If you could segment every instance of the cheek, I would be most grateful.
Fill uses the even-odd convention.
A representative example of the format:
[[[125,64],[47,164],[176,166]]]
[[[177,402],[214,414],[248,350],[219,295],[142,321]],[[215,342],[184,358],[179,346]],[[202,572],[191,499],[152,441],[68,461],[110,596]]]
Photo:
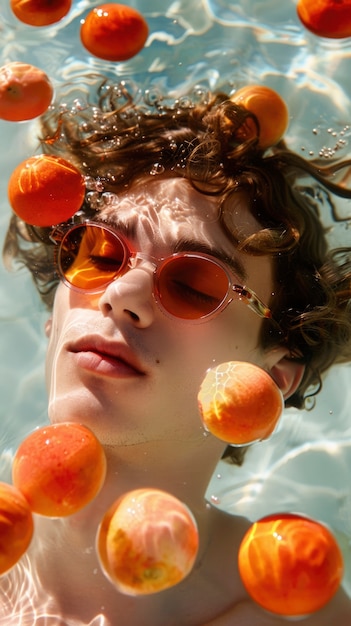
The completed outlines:
[[[208,322],[194,326],[190,329],[180,329],[176,341],[172,347],[173,358],[171,358],[169,368],[174,374],[169,377],[175,385],[182,385],[183,394],[187,390],[191,391],[197,384],[199,387],[207,370],[223,362],[236,360],[252,362],[258,365],[263,361],[261,351],[258,346],[261,321],[257,316],[246,309],[240,310],[245,305],[239,304],[234,304],[216,318]]]
[[[211,333],[208,333],[206,340],[206,347],[213,359],[217,363],[232,360],[237,360],[253,362],[256,361],[260,352],[259,343],[261,324],[261,319],[252,312],[242,303],[238,302],[233,302],[218,318],[218,322]]]
[[[55,333],[51,332],[47,349],[46,355],[45,366],[45,370],[46,386],[48,391],[49,391],[53,374],[53,368],[55,356],[56,349],[56,345],[57,341],[56,340]]]
[[[62,321],[65,316],[65,312],[67,308],[64,304],[67,288],[60,284],[57,289],[55,297],[54,305],[52,314],[45,324],[45,333],[48,340],[45,367],[47,387],[49,386],[51,378],[55,358],[56,350],[61,332],[60,320]]]

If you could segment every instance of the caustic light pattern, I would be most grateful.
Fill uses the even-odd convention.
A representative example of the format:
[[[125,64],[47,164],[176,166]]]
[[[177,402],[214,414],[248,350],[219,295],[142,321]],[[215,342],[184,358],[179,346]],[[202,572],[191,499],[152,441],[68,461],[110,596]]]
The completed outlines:
[[[208,371],[201,385],[198,397],[199,410],[205,427],[208,431],[220,439],[233,445],[244,445],[267,438],[272,434],[282,413],[283,405],[283,399],[279,388],[267,372],[257,366],[250,363],[233,361],[222,363]]]
[[[127,493],[116,501],[105,515],[98,531],[97,548],[102,569],[111,582],[123,593],[131,595],[142,595],[156,593],[175,585],[185,578],[191,570],[195,561],[198,549],[198,530],[192,514],[185,505],[169,493],[156,489],[138,489]]]
[[[144,46],[148,36],[148,26],[143,16],[134,8],[120,4],[104,4],[95,8],[90,12],[82,23],[80,36],[83,45],[90,53],[99,58],[111,61],[124,61],[129,59],[139,53]]]
[[[85,197],[85,180],[77,168],[67,161],[59,157],[47,155],[38,155],[29,158],[18,165],[10,176],[8,187],[8,197],[13,210],[21,219],[34,226],[47,227],[58,224],[69,219],[80,209]]]
[[[93,433],[83,425],[70,423],[62,423],[39,428],[32,433],[20,444],[13,461],[12,475],[13,483],[23,494],[33,512],[50,517],[62,517],[70,515],[78,511],[88,504],[99,492],[103,484],[106,473],[106,459],[102,446]]]
[[[267,516],[253,524],[244,537],[239,550],[238,560],[239,570],[243,583],[251,597],[266,610],[284,616],[306,616],[318,610],[331,600],[338,589],[343,575],[343,560],[338,544],[330,531],[323,525],[311,519],[288,513]]]

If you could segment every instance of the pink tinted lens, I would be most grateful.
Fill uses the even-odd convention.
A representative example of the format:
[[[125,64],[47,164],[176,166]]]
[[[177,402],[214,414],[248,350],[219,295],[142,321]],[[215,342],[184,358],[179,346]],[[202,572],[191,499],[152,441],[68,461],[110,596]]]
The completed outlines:
[[[167,312],[179,318],[186,319],[200,319],[209,315],[218,309],[225,300],[228,293],[229,283],[227,275],[223,268],[214,261],[195,254],[185,253],[171,257],[164,262],[159,271],[156,281],[157,296],[161,304]]]

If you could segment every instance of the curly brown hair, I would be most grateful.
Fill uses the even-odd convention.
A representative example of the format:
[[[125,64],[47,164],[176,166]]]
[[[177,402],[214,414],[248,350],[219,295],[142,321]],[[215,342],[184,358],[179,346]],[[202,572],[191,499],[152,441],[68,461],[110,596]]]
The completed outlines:
[[[232,102],[226,94],[197,93],[194,97],[169,102],[161,96],[150,101],[140,92],[133,98],[123,83],[116,85],[104,82],[99,86],[97,103],[61,105],[50,110],[42,120],[41,144],[44,152],[61,156],[74,163],[87,178],[87,193],[80,215],[94,219],[110,193],[124,191],[138,178],[159,173],[188,178],[194,187],[205,194],[217,194],[221,201],[221,224],[235,247],[248,254],[272,256],[275,270],[275,294],[270,303],[274,321],[263,320],[260,344],[265,348],[280,344],[287,346],[291,357],[305,364],[305,375],[298,389],[286,404],[302,408],[307,394],[317,393],[321,385],[321,376],[333,363],[350,361],[351,355],[351,248],[329,250],[325,230],[319,216],[319,193],[326,193],[333,211],[332,195],[351,198],[351,190],[346,188],[343,181],[335,182],[342,171],[348,171],[351,162],[335,163],[326,167],[317,162],[308,161],[287,149],[284,141],[263,152],[259,145],[259,122],[253,114]],[[50,230],[32,227],[13,216],[5,245],[5,260],[17,259],[29,268],[44,302],[51,307],[58,279],[54,261],[54,246],[49,237]],[[234,194],[245,191],[250,210],[262,227],[261,231],[245,238],[236,230],[228,199]],[[257,127],[257,138],[247,131],[247,119]]]

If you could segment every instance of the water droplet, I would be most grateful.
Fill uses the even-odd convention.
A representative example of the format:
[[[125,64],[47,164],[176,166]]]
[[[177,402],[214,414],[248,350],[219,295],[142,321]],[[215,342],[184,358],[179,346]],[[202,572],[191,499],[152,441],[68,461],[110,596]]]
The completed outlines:
[[[215,495],[211,495],[210,499],[213,504],[218,505],[220,503],[220,499],[216,496]]]
[[[153,176],[161,174],[165,171],[165,169],[163,165],[159,163],[155,163],[152,167],[150,171],[150,175],[154,175]]]

